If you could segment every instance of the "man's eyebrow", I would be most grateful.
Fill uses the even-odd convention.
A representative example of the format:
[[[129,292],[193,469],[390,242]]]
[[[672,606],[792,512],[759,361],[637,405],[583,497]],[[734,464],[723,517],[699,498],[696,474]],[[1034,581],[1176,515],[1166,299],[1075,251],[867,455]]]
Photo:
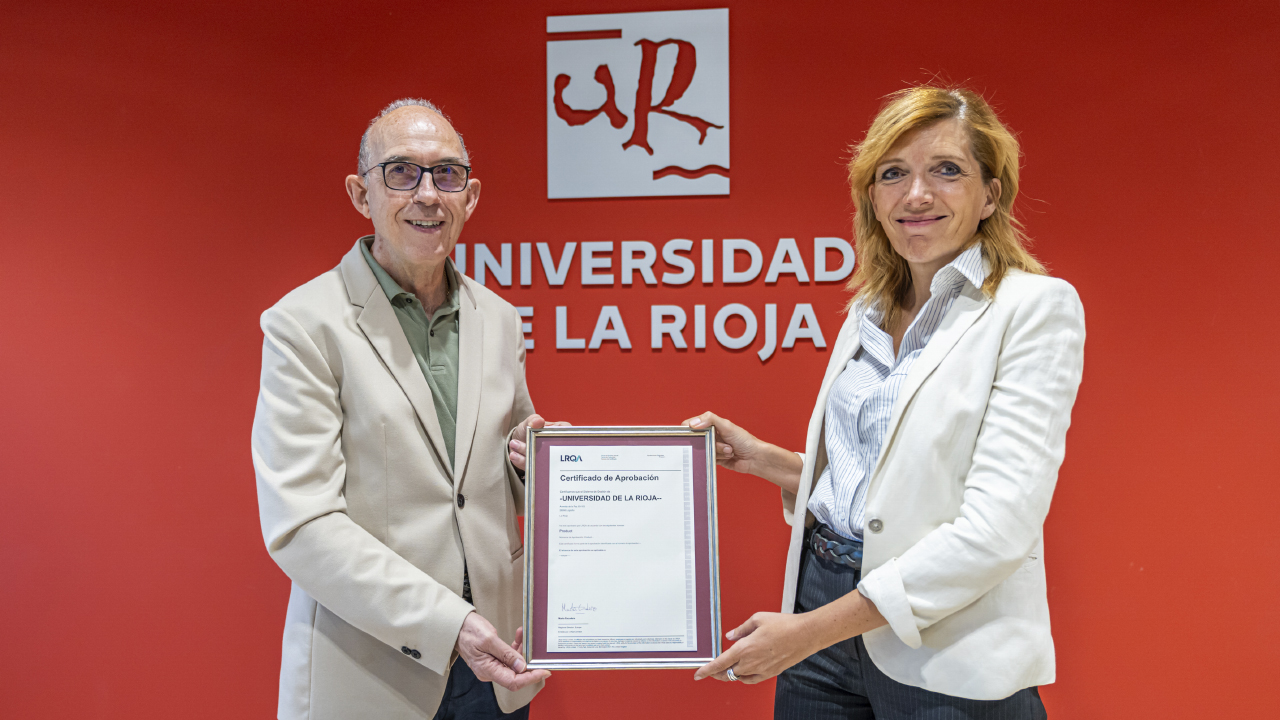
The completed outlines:
[[[451,156],[437,160],[434,165],[449,164],[465,164],[461,158]],[[386,159],[384,162],[409,162],[417,164],[415,159],[408,156],[400,155],[395,155]]]

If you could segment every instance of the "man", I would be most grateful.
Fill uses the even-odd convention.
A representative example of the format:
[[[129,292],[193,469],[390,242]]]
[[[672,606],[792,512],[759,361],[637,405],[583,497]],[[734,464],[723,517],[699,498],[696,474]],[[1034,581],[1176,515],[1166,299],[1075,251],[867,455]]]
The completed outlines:
[[[361,141],[358,172],[345,180],[352,203],[373,224],[374,234],[360,239],[337,267],[294,290],[262,315],[263,367],[252,441],[263,532],[269,552],[293,582],[284,635],[278,714],[281,719],[527,717],[529,702],[550,673],[527,670],[520,656],[523,548],[516,518],[523,506],[524,434],[527,426],[540,427],[525,386],[522,323],[514,307],[454,269],[449,257],[481,193],[461,138],[441,112],[425,100],[395,101],[373,120]]]

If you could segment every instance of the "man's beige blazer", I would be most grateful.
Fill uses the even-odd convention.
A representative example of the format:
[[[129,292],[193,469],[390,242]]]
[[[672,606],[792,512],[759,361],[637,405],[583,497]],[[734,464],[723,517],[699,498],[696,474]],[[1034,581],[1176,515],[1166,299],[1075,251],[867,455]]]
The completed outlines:
[[[507,459],[506,441],[514,426],[534,411],[525,383],[524,340],[517,309],[469,278],[462,277],[459,301],[459,379],[455,451],[456,467],[451,469],[429,389],[391,305],[357,246],[334,269],[295,289],[261,316],[264,343],[261,386],[251,438],[262,528],[269,553],[293,582],[284,631],[278,716],[283,720],[432,718],[442,697],[461,624],[473,607],[461,598],[466,562],[476,610],[510,641],[520,623],[523,548],[516,518],[523,508],[523,485]],[[508,712],[530,702],[540,684],[515,694],[495,686],[499,706]]]
[[[1012,270],[991,298],[966,281],[961,293],[907,375],[892,412],[885,442],[870,479],[866,497],[862,594],[870,599],[889,623],[862,636],[869,655],[883,673],[900,682],[949,695],[982,700],[1002,699],[1025,687],[1050,683],[1055,679],[1054,649],[1047,604],[1042,530],[1065,451],[1065,438],[1082,373],[1085,330],[1083,309],[1075,290],[1066,281]],[[812,487],[827,463],[824,424],[831,386],[860,346],[861,312],[851,312],[836,342],[810,423],[798,497],[783,490],[784,516],[793,527],[784,586],[783,612],[793,611],[805,527],[814,517],[806,511]]]

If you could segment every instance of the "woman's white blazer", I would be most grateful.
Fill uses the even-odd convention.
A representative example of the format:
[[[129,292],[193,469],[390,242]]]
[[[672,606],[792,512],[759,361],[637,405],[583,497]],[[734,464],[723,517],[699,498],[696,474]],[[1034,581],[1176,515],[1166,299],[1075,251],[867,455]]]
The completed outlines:
[[[1042,530],[1064,453],[1065,437],[1082,372],[1085,333],[1083,308],[1072,285],[1058,279],[1011,270],[991,299],[968,282],[909,372],[894,407],[883,447],[869,481],[865,514],[863,578],[858,590],[874,603],[889,624],[863,635],[869,656],[883,672],[899,682],[954,696],[985,700],[1002,699],[1023,688],[1050,683],[1055,679],[1054,650],[1047,603]],[[783,492],[784,516],[792,526],[782,612],[793,612],[805,526],[814,523],[810,512],[796,523],[794,509],[806,508],[813,485],[825,467],[824,422],[830,388],[859,347],[860,315],[852,311],[837,338],[808,428],[799,496]]]

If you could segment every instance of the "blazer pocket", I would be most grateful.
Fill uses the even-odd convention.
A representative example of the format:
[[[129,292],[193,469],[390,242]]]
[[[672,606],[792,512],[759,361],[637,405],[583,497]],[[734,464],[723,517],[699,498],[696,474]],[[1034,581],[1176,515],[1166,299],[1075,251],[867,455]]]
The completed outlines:
[[[511,554],[511,561],[515,562],[523,557],[525,548],[522,544],[518,549]]]

